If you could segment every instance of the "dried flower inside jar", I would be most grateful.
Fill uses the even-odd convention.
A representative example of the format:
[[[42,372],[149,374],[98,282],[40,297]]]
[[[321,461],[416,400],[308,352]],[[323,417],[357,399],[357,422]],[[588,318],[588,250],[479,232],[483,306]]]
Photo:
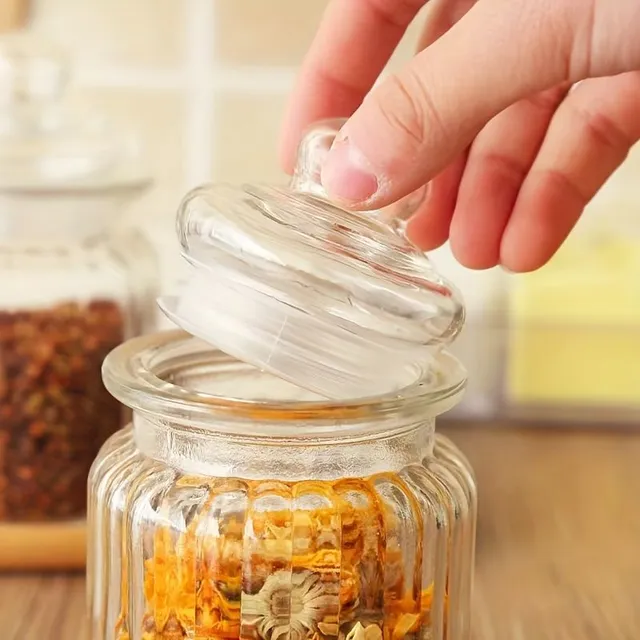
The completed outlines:
[[[190,476],[181,480],[180,487],[206,487],[210,497],[182,533],[167,527],[156,528],[149,540],[144,570],[145,615],[143,625],[143,640],[173,640],[193,637],[268,640],[319,640],[333,638],[345,640],[399,640],[419,633],[428,638],[434,584],[422,584],[421,549],[408,549],[415,562],[407,561],[394,533],[399,521],[381,502],[372,499],[377,479],[289,483],[269,482],[212,481]],[[309,503],[322,501],[321,496],[331,496],[332,507],[284,510],[239,509],[223,517],[216,500],[234,487],[235,482],[251,496],[267,494],[274,499],[287,495],[315,496]],[[128,640],[130,635],[125,613],[128,604],[125,600],[116,631],[117,640]]]

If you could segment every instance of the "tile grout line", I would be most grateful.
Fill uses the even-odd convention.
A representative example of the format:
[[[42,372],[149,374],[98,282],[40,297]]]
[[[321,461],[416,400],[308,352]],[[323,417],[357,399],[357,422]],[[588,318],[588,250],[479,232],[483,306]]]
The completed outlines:
[[[206,80],[214,74],[213,51],[214,27],[215,12],[212,0],[190,0],[185,4],[186,16],[186,90],[185,94],[187,102],[185,112],[185,169],[184,174],[188,188],[212,178],[212,143],[215,147],[214,133],[215,129],[214,94],[213,83]]]
[[[213,11],[210,0],[184,0],[185,36],[186,43],[183,53],[182,68],[178,71],[134,69],[99,69],[86,74],[86,84],[101,87],[134,88],[138,90],[158,91],[167,90],[175,92],[183,101],[183,122],[184,132],[181,156],[182,164],[181,181],[184,190],[211,179],[211,157],[210,148],[214,114],[213,110],[214,104],[212,83],[201,80],[212,75],[211,63],[212,59],[211,46],[213,27]],[[163,275],[163,289],[173,292],[184,278],[186,265],[180,260],[172,264],[172,269]],[[175,328],[174,324],[162,314],[158,314],[159,328]],[[175,236],[172,232],[170,239],[175,241]]]
[[[208,141],[210,180],[215,180],[216,171],[218,163],[217,120],[218,113],[216,113],[216,99],[219,92],[215,86],[215,81],[218,76],[218,59],[215,53],[215,35],[216,31],[215,24],[218,14],[218,0],[209,0],[209,5],[210,18],[209,23],[210,27],[209,31],[208,52],[207,60],[208,64],[208,73],[200,80],[204,83],[210,83],[211,99],[210,126]]]
[[[289,92],[293,86],[297,73],[297,68],[293,67],[271,68],[249,67],[223,67],[217,69],[215,76],[210,79],[216,90],[223,90],[233,91],[247,95],[281,94]]]
[[[292,89],[298,71],[297,67],[256,67],[248,66],[238,67],[220,66],[210,63],[206,69],[200,64],[198,87],[213,94],[227,91],[250,95],[279,94],[286,93]],[[187,64],[184,71],[161,70],[141,68],[128,68],[122,67],[106,68],[76,67],[75,76],[81,86],[91,88],[135,89],[153,91],[184,91],[194,84],[189,75],[193,70]],[[390,73],[385,70],[376,81],[376,86]]]
[[[161,70],[145,68],[117,67],[97,67],[75,65],[74,70],[74,79],[81,87],[98,88],[131,89],[167,91],[184,89],[187,84],[187,67],[185,63],[182,69],[170,70]]]

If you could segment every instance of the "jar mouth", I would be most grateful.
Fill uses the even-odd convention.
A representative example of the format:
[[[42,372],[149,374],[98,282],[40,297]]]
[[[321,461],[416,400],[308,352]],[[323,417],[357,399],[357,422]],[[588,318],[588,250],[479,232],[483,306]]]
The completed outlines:
[[[265,435],[264,428],[268,426],[270,435],[296,437],[338,433],[352,435],[366,425],[368,434],[374,424],[377,431],[389,429],[388,417],[397,425],[426,421],[448,410],[458,402],[466,384],[466,370],[454,356],[443,350],[436,355],[433,365],[413,383],[403,389],[382,395],[335,401],[322,398],[235,359],[181,330],[171,330],[130,339],[113,350],[103,362],[103,377],[105,386],[112,395],[135,412],[154,415],[183,425],[223,432],[248,435],[247,425],[257,425],[256,435]],[[249,398],[227,389],[234,388],[228,376],[235,373],[268,380],[277,391],[255,393]],[[217,383],[226,374],[227,383]],[[213,378],[213,384],[201,382]]]

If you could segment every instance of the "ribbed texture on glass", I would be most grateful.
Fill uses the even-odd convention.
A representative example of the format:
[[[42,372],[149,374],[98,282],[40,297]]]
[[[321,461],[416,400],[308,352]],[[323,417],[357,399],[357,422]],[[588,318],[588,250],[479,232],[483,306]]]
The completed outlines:
[[[396,473],[379,474],[362,479],[286,482],[188,476],[143,456],[136,449],[129,429],[110,439],[95,462],[90,479],[89,606],[92,618],[92,640],[250,640],[326,640],[335,639],[364,640],[466,640],[470,633],[470,606],[476,511],[475,483],[468,463],[449,440],[437,434],[433,455]]]

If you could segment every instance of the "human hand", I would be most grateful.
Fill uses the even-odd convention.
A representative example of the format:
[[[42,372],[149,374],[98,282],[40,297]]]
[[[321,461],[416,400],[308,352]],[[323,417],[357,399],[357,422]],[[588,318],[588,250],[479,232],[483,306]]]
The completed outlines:
[[[323,168],[322,181],[330,197],[361,211],[387,205],[428,183],[427,195],[406,228],[413,242],[427,251],[449,240],[455,257],[466,266],[480,270],[501,264],[513,271],[531,271],[549,260],[575,225],[585,206],[624,159],[632,145],[640,138],[640,1],[631,0],[432,0],[421,42],[421,51],[397,74],[372,87],[406,29],[426,0],[332,0],[306,59],[290,103],[283,133],[281,153],[284,168],[291,172],[300,135],[309,124],[319,119],[351,116],[337,138]]]

